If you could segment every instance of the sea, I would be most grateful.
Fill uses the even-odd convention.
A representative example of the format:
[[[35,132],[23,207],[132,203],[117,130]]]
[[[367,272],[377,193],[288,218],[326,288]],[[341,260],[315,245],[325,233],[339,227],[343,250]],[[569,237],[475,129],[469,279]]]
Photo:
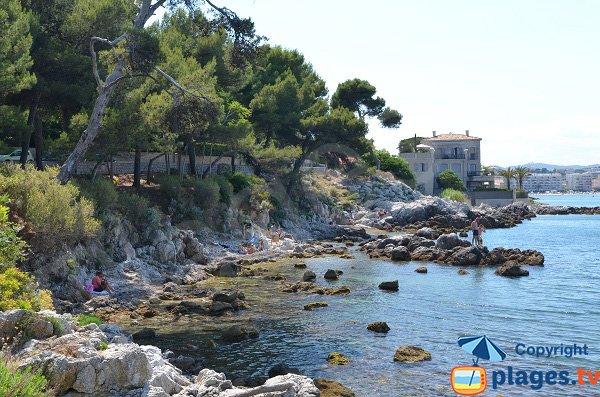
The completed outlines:
[[[370,259],[355,247],[350,248],[355,259],[325,258],[303,259],[308,268],[319,275],[317,283],[329,287],[347,286],[352,290],[349,296],[323,296],[303,293],[293,294],[280,292],[278,283],[261,277],[228,279],[214,278],[208,283],[216,287],[235,287],[245,291],[249,308],[234,314],[208,319],[204,317],[192,318],[180,324],[176,321],[161,329],[157,340],[152,342],[177,353],[203,358],[206,366],[224,372],[232,379],[251,379],[266,376],[269,369],[279,362],[298,369],[310,377],[336,380],[350,388],[359,396],[457,396],[451,385],[452,368],[473,365],[475,356],[458,345],[458,338],[468,336],[485,336],[507,355],[501,363],[481,359],[476,364],[486,372],[473,378],[485,388],[481,396],[600,396],[600,350],[600,215],[547,215],[537,217],[514,228],[489,230],[483,236],[487,248],[504,247],[540,250],[545,256],[545,266],[528,268],[529,277],[507,278],[495,275],[493,268],[467,268],[468,275],[458,275],[458,267],[419,262],[397,263]],[[219,339],[220,331],[229,326],[249,323],[260,330],[260,337],[226,344]],[[431,360],[415,364],[393,362],[394,351],[401,345],[419,346],[431,353]],[[540,196],[539,202],[557,205],[600,206],[600,195]],[[293,265],[301,260],[288,260],[267,265],[268,274],[283,274],[291,283],[300,280],[304,270],[295,269]],[[340,352],[352,360],[347,366],[331,366],[325,360],[330,352]],[[376,334],[367,330],[367,323],[385,321],[391,329],[386,335]],[[386,292],[378,289],[379,282],[398,279],[400,287],[399,292]],[[338,280],[329,283],[321,277],[328,268],[344,271]],[[305,303],[324,300],[330,306],[310,311],[302,310]],[[415,268],[426,265],[428,274],[415,273]]]

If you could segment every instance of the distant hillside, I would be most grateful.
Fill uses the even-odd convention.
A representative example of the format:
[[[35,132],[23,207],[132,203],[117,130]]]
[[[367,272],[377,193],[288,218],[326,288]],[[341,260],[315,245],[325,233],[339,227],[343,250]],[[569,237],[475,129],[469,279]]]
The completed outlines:
[[[543,163],[536,163],[530,162],[532,163],[528,163],[521,165],[533,169],[540,169],[545,168],[549,170],[560,169],[558,170],[565,169],[582,169],[600,167],[600,164],[588,165],[584,166],[580,165],[559,165]]]

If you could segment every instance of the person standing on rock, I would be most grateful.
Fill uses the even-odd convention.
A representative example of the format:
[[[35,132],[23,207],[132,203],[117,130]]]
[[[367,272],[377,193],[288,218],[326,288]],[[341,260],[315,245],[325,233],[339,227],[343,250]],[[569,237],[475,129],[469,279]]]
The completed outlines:
[[[472,243],[473,247],[478,245],[479,233],[479,222],[481,218],[482,217],[478,216],[472,221],[470,228],[472,231]]]

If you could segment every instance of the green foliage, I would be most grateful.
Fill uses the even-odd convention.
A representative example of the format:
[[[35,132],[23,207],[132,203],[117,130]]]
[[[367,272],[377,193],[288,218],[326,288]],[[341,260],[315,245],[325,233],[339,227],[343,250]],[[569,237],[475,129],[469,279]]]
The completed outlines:
[[[237,193],[251,186],[252,182],[252,177],[249,176],[242,173],[237,172],[232,175],[229,179],[229,181],[233,187],[233,193]]]
[[[339,84],[336,91],[333,95],[331,101],[331,106],[334,108],[343,107],[357,113],[361,118],[366,117],[375,117],[381,114],[385,106],[385,99],[378,97],[374,97],[376,93],[376,88],[367,81],[358,79],[352,79]]]
[[[520,189],[516,189],[515,194],[516,198],[528,198],[529,196],[528,192],[524,190]]]
[[[199,180],[194,182],[193,187],[193,194],[194,202],[197,206],[203,210],[209,210],[216,207],[220,199],[220,186],[215,180],[209,179],[204,180]]]
[[[231,204],[233,197],[234,193],[234,189],[232,184],[230,183],[228,179],[222,176],[217,176],[213,178],[219,186],[220,200],[223,203],[228,206]]]
[[[171,199],[179,200],[183,193],[183,188],[182,184],[181,177],[176,175],[162,175],[156,179],[159,184],[161,192]]]
[[[405,139],[404,139],[399,142],[398,149],[400,153],[413,153],[417,151],[417,150],[416,146],[419,145],[424,138],[422,137],[413,137]]]
[[[161,217],[160,211],[154,207],[151,207],[148,200],[144,197],[135,194],[127,193],[122,193],[119,197],[118,203],[126,218],[130,220],[136,227],[140,228],[153,227],[155,228],[159,226]]]
[[[102,341],[101,340],[99,350],[102,351],[107,350],[109,346],[108,345],[106,342]]]
[[[0,311],[16,309],[24,309],[38,311],[44,309],[51,309],[53,308],[51,295],[49,291],[39,289],[38,285],[33,276],[14,267],[10,267],[0,271]]]
[[[386,149],[382,150],[376,151],[376,155],[380,162],[380,170],[392,173],[395,177],[403,181],[410,186],[413,187],[415,186],[415,176],[408,164],[404,159],[394,155],[391,155]]]
[[[13,266],[19,261],[24,258],[24,253],[27,248],[27,244],[17,235],[18,231],[18,226],[9,221],[9,208],[5,205],[8,201],[8,196],[6,195],[0,197],[0,270]]]
[[[448,199],[452,201],[454,201],[464,203],[468,203],[470,202],[469,198],[464,192],[450,188],[445,188],[440,195],[441,198]]]
[[[30,32],[30,26],[32,22],[31,14],[22,9],[20,0],[3,0],[0,4],[0,44],[0,99],[8,94],[18,92],[24,89],[30,88],[36,81],[36,76],[29,71],[34,62],[30,55],[30,50],[33,42],[33,38]]]
[[[112,208],[117,202],[119,195],[113,182],[107,178],[99,178],[94,182],[82,179],[76,182],[79,187],[82,195],[93,201],[98,212]]]
[[[516,175],[515,170],[510,167],[506,168],[508,169],[498,171],[500,172],[497,173],[502,176],[506,179],[506,182],[508,190],[511,190],[511,180],[516,177]]]
[[[23,111],[16,106],[4,106],[0,106],[0,138],[5,146],[1,149],[0,154],[7,154],[12,152],[13,148],[21,145],[19,137],[29,133],[31,129],[31,127],[27,125],[27,112]]]
[[[438,179],[441,188],[444,189],[448,188],[460,191],[466,190],[465,186],[461,178],[454,172],[450,170],[445,170],[439,174]]]
[[[12,363],[4,360],[0,360],[0,395],[8,397],[45,397],[49,395],[48,391],[48,385],[47,381],[40,371],[32,372],[30,367],[24,370],[20,370]]]
[[[100,223],[93,217],[94,211],[93,203],[85,197],[81,197],[78,187],[71,183],[61,185],[56,178],[58,168],[49,168],[44,171],[37,171],[30,167],[25,169],[15,166],[6,166],[0,174],[0,191],[7,192],[12,199],[16,210],[30,225],[39,241],[51,241],[55,243],[59,241],[76,241],[96,235],[100,227]]]
[[[81,327],[88,325],[92,323],[99,325],[103,324],[103,321],[98,317],[92,314],[79,314],[77,317],[77,322]]]

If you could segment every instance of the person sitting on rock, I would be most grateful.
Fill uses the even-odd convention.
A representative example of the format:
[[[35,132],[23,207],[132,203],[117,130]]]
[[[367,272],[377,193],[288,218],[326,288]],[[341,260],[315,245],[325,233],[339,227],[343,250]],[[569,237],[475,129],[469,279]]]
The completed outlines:
[[[258,251],[252,243],[248,243],[247,248],[247,252],[248,254],[252,254]]]
[[[92,280],[93,291],[96,292],[102,292],[107,291],[108,293],[112,293],[113,291],[108,282],[104,274],[100,271],[98,271],[95,276]]]

